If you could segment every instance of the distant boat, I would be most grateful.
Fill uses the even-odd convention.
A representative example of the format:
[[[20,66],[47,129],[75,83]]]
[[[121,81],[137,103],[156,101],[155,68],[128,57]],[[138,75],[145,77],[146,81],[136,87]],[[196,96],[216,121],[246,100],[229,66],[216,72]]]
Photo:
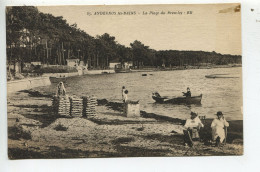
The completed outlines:
[[[227,74],[213,74],[209,75],[205,75],[206,78],[213,78],[211,79],[220,78],[240,78],[238,76],[234,76]]]
[[[200,96],[184,97],[185,96],[181,97],[175,97],[163,96],[159,96],[161,95],[157,92],[155,92],[154,94],[153,92],[152,98],[158,103],[164,103],[181,104],[201,104],[202,96],[202,94],[198,95]]]
[[[132,71],[128,68],[129,69],[121,68],[115,68],[115,72],[118,73],[128,73]]]
[[[55,83],[62,82],[60,81],[66,82],[67,78],[68,77],[49,77],[49,78],[51,82],[51,83]]]

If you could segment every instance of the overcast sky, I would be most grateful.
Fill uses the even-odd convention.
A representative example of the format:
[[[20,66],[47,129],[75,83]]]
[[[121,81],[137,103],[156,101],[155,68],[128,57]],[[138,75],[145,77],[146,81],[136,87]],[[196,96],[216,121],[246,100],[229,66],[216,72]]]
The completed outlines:
[[[55,16],[62,16],[70,24],[77,23],[78,28],[84,30],[92,36],[100,35],[107,33],[116,37],[116,41],[127,46],[135,40],[138,40],[151,48],[158,50],[193,50],[214,51],[225,54],[241,55],[241,15],[240,10],[233,10],[239,4],[222,4],[214,5],[162,5],[114,6],[53,6],[37,7],[41,12],[53,14]],[[123,12],[135,12],[135,15],[94,15],[95,12]],[[167,14],[161,15],[149,15],[150,11],[161,13],[163,11]],[[178,14],[168,14],[168,11],[173,12],[182,12],[182,15]],[[148,12],[148,15],[143,15],[143,11]],[[187,14],[187,11],[192,11],[192,14]],[[92,15],[88,15],[88,11],[92,13]]]

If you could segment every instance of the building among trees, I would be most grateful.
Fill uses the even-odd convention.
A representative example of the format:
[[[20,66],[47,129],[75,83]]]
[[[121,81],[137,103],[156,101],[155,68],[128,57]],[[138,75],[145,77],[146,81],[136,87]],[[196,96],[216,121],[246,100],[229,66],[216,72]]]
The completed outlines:
[[[241,64],[242,60],[240,55],[225,55],[214,52],[194,51],[161,50],[157,51],[152,49],[148,46],[137,40],[132,43],[128,47],[117,42],[115,37],[110,35],[107,33],[93,37],[81,29],[77,28],[77,24],[69,25],[65,19],[62,16],[56,17],[50,14],[39,12],[37,8],[32,6],[15,6],[6,8],[6,36],[7,58],[8,65],[14,65],[21,62],[21,68],[24,63],[37,62],[48,65],[67,65],[72,66],[82,60],[91,69],[98,69],[111,68],[111,66],[115,60],[124,66],[139,68],[147,66],[154,67],[160,67],[163,65],[166,67],[182,66],[186,65],[199,66],[202,64],[209,63],[216,65],[230,64],[237,63]],[[74,55],[78,60],[73,62],[71,59]]]

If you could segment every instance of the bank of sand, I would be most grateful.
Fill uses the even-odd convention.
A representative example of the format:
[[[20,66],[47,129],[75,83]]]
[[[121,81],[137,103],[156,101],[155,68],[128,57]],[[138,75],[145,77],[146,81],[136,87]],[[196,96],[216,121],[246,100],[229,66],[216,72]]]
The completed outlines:
[[[142,117],[138,118],[127,118],[123,116],[119,103],[112,103],[104,100],[99,102],[100,106],[97,106],[97,113],[96,117],[90,119],[84,118],[71,118],[58,116],[53,113],[51,106],[51,96],[32,91],[18,92],[8,95],[8,154],[10,159],[37,158],[71,158],[94,157],[132,157],[165,156],[227,155],[239,155],[243,154],[243,130],[242,121],[230,121],[230,125],[227,143],[224,147],[216,148],[208,144],[201,142],[196,142],[195,149],[183,146],[182,133],[183,133],[182,120],[165,117],[155,114],[149,114],[142,111]],[[211,121],[210,119],[205,121],[207,131]],[[206,132],[207,137],[210,138],[210,133]]]

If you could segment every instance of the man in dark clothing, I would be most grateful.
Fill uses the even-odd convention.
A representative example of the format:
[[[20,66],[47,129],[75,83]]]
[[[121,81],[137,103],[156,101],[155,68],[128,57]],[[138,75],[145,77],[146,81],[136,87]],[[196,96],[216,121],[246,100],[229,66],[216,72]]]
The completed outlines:
[[[183,96],[190,97],[191,97],[191,95],[190,88],[188,86],[186,94],[185,92],[183,92]]]

